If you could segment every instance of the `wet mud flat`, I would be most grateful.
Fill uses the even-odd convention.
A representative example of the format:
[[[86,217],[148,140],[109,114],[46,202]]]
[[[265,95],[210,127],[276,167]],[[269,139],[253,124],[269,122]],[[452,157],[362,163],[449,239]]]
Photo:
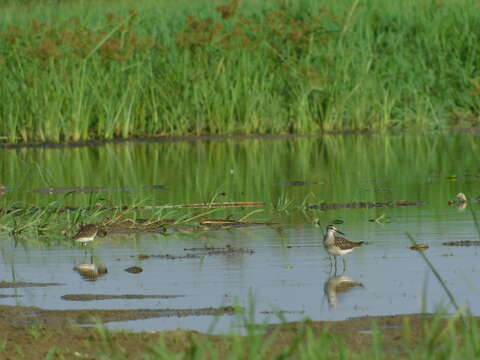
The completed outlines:
[[[112,331],[90,327],[79,327],[78,324],[94,324],[98,321],[107,322],[128,319],[141,319],[152,315],[156,310],[44,310],[32,307],[22,307],[0,306],[0,330],[2,334],[3,342],[0,352],[2,359],[21,359],[44,358],[48,355],[52,358],[77,358],[96,359],[102,351],[123,359],[140,359],[151,353],[156,345],[163,341],[165,349],[173,353],[188,352],[197,342],[208,342],[215,350],[220,357],[230,355],[240,338],[230,335],[212,335],[200,333],[196,331],[179,330],[156,332],[133,333],[122,331]],[[295,322],[278,325],[270,325],[263,331],[262,340],[271,341],[265,351],[266,357],[278,355],[289,349],[307,329],[315,337],[327,334],[332,341],[340,341],[346,345],[351,352],[367,352],[372,350],[372,323],[376,324],[381,333],[384,354],[397,356],[406,355],[409,349],[405,347],[405,334],[408,333],[408,345],[413,348],[428,335],[425,331],[425,325],[432,322],[432,315],[411,314],[405,315],[364,317],[335,322],[313,321]],[[243,346],[250,347],[248,337],[240,337]],[[204,310],[212,313],[233,310],[227,308],[222,310],[216,309]],[[458,326],[462,326],[461,321],[457,321]],[[408,332],[404,330],[408,323]],[[447,319],[441,321],[447,323]]]

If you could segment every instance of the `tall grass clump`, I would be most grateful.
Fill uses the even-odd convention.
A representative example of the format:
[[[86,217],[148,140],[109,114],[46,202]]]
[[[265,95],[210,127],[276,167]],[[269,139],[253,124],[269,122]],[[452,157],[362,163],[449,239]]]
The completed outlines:
[[[261,2],[247,0],[178,2],[145,0],[114,2],[73,0],[59,3],[41,0],[20,2],[6,1],[0,4],[0,139],[11,142],[52,141],[78,141],[94,138],[106,139],[146,135],[310,133],[339,130],[435,129],[455,126],[469,127],[478,125],[480,79],[477,69],[479,53],[480,4],[465,0],[387,2],[378,0],[366,2],[341,0],[313,1],[268,0]]]

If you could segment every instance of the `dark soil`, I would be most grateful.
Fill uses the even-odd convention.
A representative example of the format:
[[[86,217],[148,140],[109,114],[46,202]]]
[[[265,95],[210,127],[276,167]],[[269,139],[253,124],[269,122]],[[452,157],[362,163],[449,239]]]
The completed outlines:
[[[180,330],[160,332],[139,333],[100,331],[93,327],[78,327],[74,324],[95,324],[95,318],[103,322],[148,318],[154,316],[175,316],[204,315],[233,312],[233,308],[217,308],[181,310],[44,310],[37,308],[0,306],[0,329],[3,344],[0,353],[1,359],[43,359],[49,354],[49,358],[58,359],[63,358],[67,359],[74,358],[97,359],[99,355],[107,353],[115,358],[136,359],[143,359],[159,342],[163,342],[169,351],[176,353],[192,351],[192,342],[209,341],[216,351],[218,358],[226,357],[234,342],[233,337],[226,335],[208,335],[193,331]],[[424,337],[425,322],[431,322],[431,315],[408,315],[365,317],[336,322],[316,322],[310,321],[268,326],[264,337],[272,340],[264,355],[273,357],[279,354],[298,339],[298,335],[307,325],[315,336],[326,333],[333,338],[347,345],[351,353],[358,353],[372,350],[371,326],[375,321],[382,334],[382,343],[385,353],[406,354],[403,324],[408,321],[411,346],[416,346]],[[245,346],[248,346],[248,338],[244,338]]]

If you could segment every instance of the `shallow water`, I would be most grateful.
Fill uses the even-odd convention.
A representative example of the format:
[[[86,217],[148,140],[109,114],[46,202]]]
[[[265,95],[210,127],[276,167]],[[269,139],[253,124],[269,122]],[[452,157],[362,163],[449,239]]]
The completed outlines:
[[[475,198],[480,174],[474,154],[477,149],[474,137],[368,137],[330,137],[326,139],[256,140],[189,143],[108,145],[104,147],[58,150],[14,150],[2,152],[5,182],[10,191],[2,198],[5,206],[13,201],[40,206],[55,200],[83,207],[90,201],[88,194],[61,195],[32,193],[29,189],[45,186],[104,186],[139,188],[156,184],[166,185],[165,190],[113,192],[108,200],[119,205],[141,200],[146,204],[176,204],[208,201],[218,193],[226,192],[215,201],[265,201],[267,205],[262,212],[252,214],[249,220],[276,220],[278,225],[196,232],[189,234],[172,233],[168,236],[149,234],[112,235],[98,239],[93,249],[74,246],[68,239],[24,236],[15,242],[6,234],[1,241],[0,281],[58,282],[61,286],[0,289],[0,294],[14,294],[22,297],[0,299],[0,304],[32,305],[50,309],[98,309],[197,308],[237,304],[248,308],[255,304],[255,321],[279,322],[281,318],[273,312],[280,310],[289,322],[307,317],[317,320],[339,320],[354,316],[412,313],[435,310],[442,305],[449,306],[448,298],[418,253],[408,249],[407,230],[417,241],[431,246],[424,252],[436,267],[459,303],[469,307],[474,314],[480,314],[480,289],[477,284],[479,247],[446,247],[442,242],[460,240],[479,240],[470,209],[477,211],[480,206],[471,203],[464,212],[446,203],[460,190]],[[324,225],[340,218],[345,223],[337,225],[350,240],[369,242],[345,257],[347,268],[343,274],[340,260],[337,275],[342,274],[363,285],[335,294],[324,289],[331,276],[330,263],[321,244]],[[177,328],[222,331],[241,326],[241,319],[233,317],[192,316],[181,318],[160,318],[109,324],[134,330],[159,330]],[[138,254],[162,254],[185,255],[185,248],[224,245],[254,249],[254,254],[224,255],[208,255],[202,258],[171,260],[152,258],[139,261]],[[322,202],[387,201],[394,200],[424,201],[426,205],[402,208],[306,210],[302,203],[317,204]],[[65,301],[60,296],[79,293],[102,294],[186,295],[180,298],[131,300]],[[90,261],[92,253],[95,261],[105,264],[109,272],[95,281],[86,281],[72,267]],[[214,213],[208,218],[242,217],[254,209],[231,209]],[[392,221],[383,225],[367,220],[385,215]],[[123,270],[134,265],[144,268],[141,274],[129,274]],[[299,180],[317,182],[303,186],[287,186],[286,182]],[[22,167],[30,169],[30,182],[22,175]]]

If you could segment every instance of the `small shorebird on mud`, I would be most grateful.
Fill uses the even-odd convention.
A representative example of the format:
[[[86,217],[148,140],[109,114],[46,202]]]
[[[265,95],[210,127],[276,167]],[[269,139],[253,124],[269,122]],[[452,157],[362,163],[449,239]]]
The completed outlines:
[[[73,238],[74,241],[83,244],[81,245],[85,245],[89,242],[93,241],[97,235],[99,228],[97,225],[93,224],[87,224],[83,226],[82,226],[77,233]]]
[[[328,225],[326,228],[326,232],[324,236],[323,243],[325,249],[329,255],[330,258],[331,254],[334,258],[335,274],[337,269],[336,265],[336,257],[345,255],[353,251],[354,248],[360,246],[365,242],[354,242],[341,237],[337,237],[336,233],[345,235],[340,231],[333,225]],[[342,257],[344,268],[345,272],[345,261]]]

